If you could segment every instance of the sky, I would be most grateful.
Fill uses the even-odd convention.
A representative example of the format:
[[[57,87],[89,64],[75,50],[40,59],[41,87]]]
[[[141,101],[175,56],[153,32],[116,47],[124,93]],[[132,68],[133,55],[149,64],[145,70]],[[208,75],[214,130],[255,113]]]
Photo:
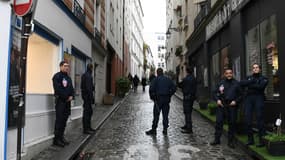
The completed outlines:
[[[149,33],[162,32],[166,32],[166,6],[165,1],[167,0],[141,0],[141,2],[144,14],[144,19],[143,17],[144,23],[144,33]]]
[[[148,46],[149,44],[154,60],[154,62],[157,66],[158,61],[157,52],[157,44],[158,46],[157,39],[158,33],[165,33],[166,31],[166,0],[141,0],[141,4],[143,9],[144,14],[143,21],[144,25],[144,29],[143,33],[144,41]]]

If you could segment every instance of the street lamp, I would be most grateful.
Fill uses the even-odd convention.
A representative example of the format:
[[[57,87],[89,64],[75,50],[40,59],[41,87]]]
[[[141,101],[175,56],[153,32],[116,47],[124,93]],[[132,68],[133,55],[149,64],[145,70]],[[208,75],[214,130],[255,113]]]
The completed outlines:
[[[178,32],[181,32],[181,28],[179,27],[173,27],[175,28],[169,27],[167,30],[166,35],[167,39],[169,39],[171,35],[170,29],[171,30]]]

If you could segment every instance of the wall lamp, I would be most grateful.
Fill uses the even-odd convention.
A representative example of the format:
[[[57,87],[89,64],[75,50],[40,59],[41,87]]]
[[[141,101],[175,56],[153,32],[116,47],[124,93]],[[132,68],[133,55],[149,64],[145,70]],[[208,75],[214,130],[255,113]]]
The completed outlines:
[[[167,30],[166,35],[167,39],[169,39],[171,35],[170,29],[171,30],[178,32],[181,32],[182,31],[180,27],[173,28],[169,27]]]

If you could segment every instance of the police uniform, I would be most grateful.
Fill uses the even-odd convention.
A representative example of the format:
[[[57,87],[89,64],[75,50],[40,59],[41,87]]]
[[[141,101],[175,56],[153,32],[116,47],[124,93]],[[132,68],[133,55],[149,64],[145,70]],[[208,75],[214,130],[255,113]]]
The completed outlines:
[[[54,90],[54,94],[56,101],[55,109],[56,111],[56,116],[54,134],[54,144],[62,146],[67,143],[65,139],[64,138],[64,133],[66,125],[67,119],[71,112],[71,107],[70,100],[68,103],[67,101],[69,97],[70,96],[74,97],[74,89],[73,87],[71,78],[69,77],[67,73],[62,72],[58,72],[52,78]]]
[[[222,134],[223,128],[224,119],[227,117],[229,126],[228,131],[228,144],[230,147],[234,147],[233,144],[234,137],[236,125],[238,107],[238,103],[241,99],[241,89],[239,83],[234,79],[225,79],[220,82],[214,92],[214,100],[216,101],[221,100],[223,105],[224,106],[218,106],[217,109],[216,116],[215,135],[215,139],[212,145],[219,144],[220,144],[220,138]],[[233,101],[237,102],[235,106],[230,106],[230,103]]]
[[[93,113],[92,104],[94,104],[94,97],[93,92],[95,89],[93,82],[92,71],[90,70],[88,70],[82,75],[81,80],[81,85],[82,99],[84,100],[83,107],[83,119],[83,132],[86,133],[91,133],[89,132],[95,130],[91,128],[91,118]]]
[[[168,116],[170,107],[169,105],[171,98],[171,96],[175,93],[176,89],[176,88],[172,80],[163,75],[160,75],[154,79],[151,84],[150,87],[149,91],[151,99],[153,99],[155,103],[153,110],[153,117],[152,128],[150,134],[156,134],[156,129],[159,121],[159,117],[160,111],[162,111],[163,119],[163,133],[166,134],[167,134],[167,129],[169,125],[169,123]],[[145,133],[148,134],[148,132]]]
[[[185,117],[185,125],[181,128],[184,129],[186,130],[181,132],[185,133],[192,133],[192,117],[193,103],[195,99],[196,95],[196,88],[197,86],[195,77],[189,74],[182,80],[182,81],[179,85],[181,86],[183,94],[183,109]]]
[[[248,145],[250,145],[254,144],[254,141],[252,127],[252,115],[255,109],[256,115],[257,126],[259,131],[260,132],[258,132],[260,140],[260,144],[258,145],[263,145],[261,140],[262,136],[264,136],[265,132],[264,125],[263,117],[264,107],[264,91],[268,83],[268,79],[260,74],[261,73],[257,73],[247,77],[247,79],[240,82],[242,86],[247,88],[245,100],[245,114],[247,126],[248,140]]]

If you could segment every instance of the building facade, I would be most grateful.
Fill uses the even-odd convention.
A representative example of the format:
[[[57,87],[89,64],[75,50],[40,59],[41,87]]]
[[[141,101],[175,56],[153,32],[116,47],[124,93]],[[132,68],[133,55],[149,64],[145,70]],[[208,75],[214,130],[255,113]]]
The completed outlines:
[[[144,15],[142,7],[141,2],[140,0],[136,1],[130,1],[130,9],[131,7],[130,14],[130,24],[131,28],[130,33],[130,71],[132,72],[130,72],[133,76],[136,75],[141,79],[143,72],[143,45],[144,41],[143,38],[143,34],[142,32],[144,27],[143,26],[143,17]]]
[[[265,122],[268,130],[274,123],[280,113],[284,115],[285,111],[282,106],[285,102],[282,98],[284,91],[281,83],[285,76],[280,61],[284,55],[282,53],[285,48],[281,45],[283,40],[284,34],[283,29],[285,24],[282,18],[284,11],[280,6],[284,5],[284,1],[248,0],[219,0],[212,4],[211,10],[200,19],[200,23],[196,26],[194,31],[187,41],[188,52],[187,57],[189,61],[196,69],[198,79],[203,82],[199,90],[204,95],[209,95],[217,82],[221,79],[224,67],[232,67],[237,80],[245,79],[246,76],[251,74],[251,64],[256,63],[261,64],[262,70],[262,74],[270,80],[265,92],[266,99],[265,104]]]

